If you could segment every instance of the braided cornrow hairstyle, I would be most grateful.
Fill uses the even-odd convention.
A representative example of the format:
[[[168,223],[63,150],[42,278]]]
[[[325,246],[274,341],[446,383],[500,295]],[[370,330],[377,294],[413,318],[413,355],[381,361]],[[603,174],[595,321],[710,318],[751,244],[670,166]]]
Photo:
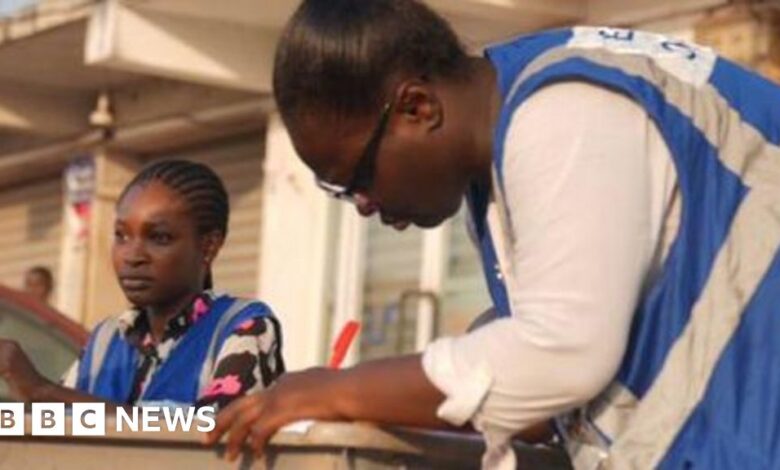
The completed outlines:
[[[286,26],[276,50],[273,77],[273,89],[278,108],[285,123],[294,125],[298,120],[315,112],[331,111],[338,117],[352,118],[374,116],[387,98],[386,85],[399,75],[456,80],[469,77],[469,59],[465,49],[449,24],[420,0],[304,0]]]
[[[125,188],[120,196],[119,201],[134,187],[146,185],[154,181],[162,183],[177,193],[187,202],[191,214],[194,219],[198,234],[202,236],[217,231],[227,238],[229,213],[229,199],[224,184],[211,168],[205,165],[185,160],[163,160],[144,167]],[[212,277],[210,271],[205,282],[204,288],[209,289],[213,287]]]

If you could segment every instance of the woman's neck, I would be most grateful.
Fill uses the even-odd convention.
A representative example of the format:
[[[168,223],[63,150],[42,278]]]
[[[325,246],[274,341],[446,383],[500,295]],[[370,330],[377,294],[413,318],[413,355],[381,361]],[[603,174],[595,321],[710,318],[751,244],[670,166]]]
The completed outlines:
[[[167,325],[169,321],[180,313],[194,302],[199,293],[195,292],[191,292],[176,300],[164,305],[149,306],[144,309],[147,316],[150,327],[150,331],[154,340],[158,343],[161,341]]]
[[[472,163],[476,174],[475,183],[485,187],[490,187],[492,176],[494,131],[497,124],[501,107],[501,97],[498,89],[496,71],[491,62],[487,58],[476,57],[471,59],[473,63],[473,72],[466,98],[469,108],[473,110],[472,129],[475,161]]]

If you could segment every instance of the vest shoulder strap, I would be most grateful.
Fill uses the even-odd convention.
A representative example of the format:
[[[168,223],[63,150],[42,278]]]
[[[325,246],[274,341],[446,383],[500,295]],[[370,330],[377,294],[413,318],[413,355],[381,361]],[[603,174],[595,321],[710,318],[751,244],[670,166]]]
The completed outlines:
[[[119,324],[116,318],[110,317],[99,324],[94,335],[88,381],[89,392],[94,394],[96,382],[110,345],[114,337],[118,330]]]

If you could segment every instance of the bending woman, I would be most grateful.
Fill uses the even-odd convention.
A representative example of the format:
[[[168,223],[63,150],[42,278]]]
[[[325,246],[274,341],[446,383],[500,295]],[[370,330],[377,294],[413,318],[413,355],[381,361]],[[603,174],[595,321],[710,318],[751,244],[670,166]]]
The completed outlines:
[[[430,228],[453,216],[465,197],[494,308],[500,318],[465,335],[435,340],[422,354],[367,362],[343,371],[315,369],[288,374],[272,389],[237,400],[221,413],[209,443],[228,433],[227,456],[235,457],[245,438],[259,451],[278,427],[298,419],[354,420],[431,427],[472,425],[486,436],[485,468],[516,468],[508,439],[552,418],[576,468],[667,469],[780,468],[780,315],[780,87],[702,47],[651,33],[610,28],[579,27],[538,32],[489,47],[483,57],[469,57],[448,24],[419,0],[304,0],[279,41],[273,81],[276,104],[296,150],[328,193],[401,230],[410,223]]]

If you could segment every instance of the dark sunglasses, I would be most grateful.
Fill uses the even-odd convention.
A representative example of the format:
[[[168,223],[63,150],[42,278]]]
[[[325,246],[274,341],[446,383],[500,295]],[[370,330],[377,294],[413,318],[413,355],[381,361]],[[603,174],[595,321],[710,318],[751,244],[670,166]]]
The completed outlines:
[[[318,178],[316,180],[317,185],[331,196],[337,199],[355,203],[355,193],[359,190],[365,190],[369,188],[373,182],[377,157],[381,142],[386,131],[393,105],[392,101],[385,104],[380,115],[379,120],[366,145],[357,163],[352,177],[350,181],[347,185],[339,185],[328,182]]]

